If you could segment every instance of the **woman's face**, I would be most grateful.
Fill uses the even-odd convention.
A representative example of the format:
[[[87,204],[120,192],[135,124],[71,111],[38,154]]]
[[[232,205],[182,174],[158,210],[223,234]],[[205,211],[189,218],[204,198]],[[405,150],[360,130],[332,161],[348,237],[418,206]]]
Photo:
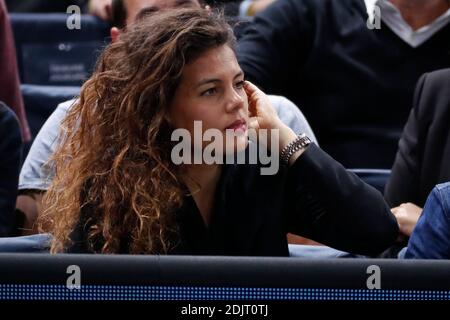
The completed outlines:
[[[247,96],[243,88],[244,75],[230,46],[224,45],[216,48],[210,49],[184,67],[181,81],[169,108],[169,120],[173,127],[187,129],[190,133],[192,142],[194,139],[194,121],[201,121],[202,129],[202,134],[209,129],[218,129],[223,135],[223,145],[227,147],[222,150],[226,153],[240,151],[246,148],[248,141],[248,132],[247,128],[249,120]],[[227,130],[235,135],[231,140],[234,144],[231,149],[229,143],[225,143]],[[202,148],[209,144],[209,142],[203,142]]]

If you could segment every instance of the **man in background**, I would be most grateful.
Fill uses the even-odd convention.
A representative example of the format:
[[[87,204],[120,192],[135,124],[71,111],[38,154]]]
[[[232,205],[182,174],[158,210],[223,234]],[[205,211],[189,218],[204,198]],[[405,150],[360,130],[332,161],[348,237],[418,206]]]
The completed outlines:
[[[278,94],[286,97],[300,107],[317,135],[323,149],[348,168],[391,168],[397,149],[398,141],[411,109],[415,85],[422,74],[450,66],[450,0],[278,0],[256,16],[254,21],[239,42],[238,53],[239,62],[248,79],[270,94]]]

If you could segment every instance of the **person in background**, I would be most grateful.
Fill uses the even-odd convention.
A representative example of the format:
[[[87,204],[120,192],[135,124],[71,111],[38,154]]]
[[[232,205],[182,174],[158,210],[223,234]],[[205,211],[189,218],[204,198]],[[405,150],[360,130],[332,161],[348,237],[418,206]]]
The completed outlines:
[[[1,72],[0,77],[0,101],[2,101],[14,111],[20,122],[21,131],[24,142],[27,142],[31,140],[31,135],[24,107],[22,96],[20,91],[19,74],[17,66],[15,45],[7,10],[5,5],[4,0],[0,0],[0,68]]]
[[[276,0],[245,0],[241,2],[239,9],[239,15],[242,17],[252,17],[258,13],[264,10]]]
[[[96,16],[106,21],[111,21],[112,19],[112,0],[90,0],[88,6],[88,13]]]
[[[435,185],[450,181],[450,69],[444,69],[423,75],[417,85],[414,97],[414,105],[399,143],[399,147],[384,194],[386,200],[390,206],[399,223],[400,230],[405,236],[410,236],[422,212],[422,208]]]
[[[88,7],[88,12],[99,17],[104,20],[108,21],[112,21],[112,0],[90,0]],[[206,5],[214,8],[218,6],[223,6],[225,14],[231,16],[236,16],[239,11],[239,6],[241,1],[232,0],[228,1],[212,0],[207,0],[203,1],[199,0],[200,5],[206,4]],[[174,3],[179,5],[185,2],[190,2],[185,0],[179,0]],[[168,7],[172,7],[171,1],[166,1]]]
[[[14,211],[16,201],[18,180],[21,161],[21,154],[22,142],[20,126],[16,116],[4,103],[0,101],[0,237],[6,237],[14,235],[15,216]]]
[[[415,85],[422,74],[439,69],[450,67],[450,1],[446,0],[293,0],[284,0],[275,2],[257,15],[240,40],[238,46],[238,59],[248,79],[269,93],[285,96],[299,106],[311,125],[325,151],[349,168],[391,168],[393,163],[401,133],[410,112]]]
[[[450,259],[450,182],[435,186],[429,196],[424,207],[423,212],[418,221],[410,237],[406,251],[403,258],[410,259]]]

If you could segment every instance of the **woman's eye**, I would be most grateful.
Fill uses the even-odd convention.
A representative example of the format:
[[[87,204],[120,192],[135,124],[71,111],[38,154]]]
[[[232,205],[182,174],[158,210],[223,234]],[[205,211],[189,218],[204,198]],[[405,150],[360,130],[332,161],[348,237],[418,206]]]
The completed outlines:
[[[244,81],[240,81],[236,83],[236,87],[239,88],[243,88],[244,84]]]
[[[216,88],[211,88],[201,93],[202,96],[210,96],[214,94],[215,92],[216,94]]]

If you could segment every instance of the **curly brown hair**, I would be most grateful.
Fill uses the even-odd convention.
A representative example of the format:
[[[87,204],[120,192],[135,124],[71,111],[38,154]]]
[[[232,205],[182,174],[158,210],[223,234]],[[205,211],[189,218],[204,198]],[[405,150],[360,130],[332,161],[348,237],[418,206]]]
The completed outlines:
[[[118,37],[117,41],[105,48],[90,79],[83,85],[79,99],[71,108],[61,126],[60,143],[51,160],[55,170],[55,177],[44,198],[44,213],[39,219],[40,230],[50,232],[54,238],[51,248],[52,253],[65,252],[72,243],[71,236],[80,223],[87,229],[87,245],[93,252],[114,253],[121,251],[122,241],[127,238],[126,251],[133,254],[150,253],[166,253],[177,244],[175,214],[182,204],[186,190],[180,178],[183,168],[175,166],[170,159],[172,144],[170,137],[172,129],[166,119],[169,104],[180,82],[184,66],[209,49],[228,44],[234,50],[235,41],[232,30],[225,20],[222,13],[214,13],[200,9],[172,9],[145,16]],[[89,212],[85,218],[83,212]]]

